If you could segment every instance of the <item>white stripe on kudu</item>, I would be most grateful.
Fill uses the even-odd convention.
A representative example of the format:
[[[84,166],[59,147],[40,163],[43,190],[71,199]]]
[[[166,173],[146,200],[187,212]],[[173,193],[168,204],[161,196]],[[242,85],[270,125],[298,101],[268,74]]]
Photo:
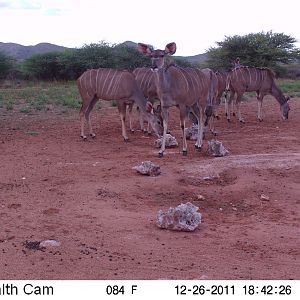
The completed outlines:
[[[113,97],[113,92],[112,94],[111,88],[112,84],[115,84],[115,78],[117,73],[116,69],[113,74],[111,80],[110,78],[110,82],[107,88],[107,96],[109,97]]]

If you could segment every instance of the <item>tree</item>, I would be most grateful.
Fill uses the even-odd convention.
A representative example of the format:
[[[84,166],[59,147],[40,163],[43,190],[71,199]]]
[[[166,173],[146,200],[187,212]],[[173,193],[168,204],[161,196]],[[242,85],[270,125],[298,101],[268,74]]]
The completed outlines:
[[[61,71],[61,67],[58,57],[62,54],[59,52],[50,52],[43,54],[36,54],[25,60],[23,67],[25,75],[30,78],[34,78],[44,80],[58,80],[60,76]]]
[[[300,58],[300,49],[296,48],[294,44],[297,40],[292,37],[281,33],[274,33],[270,31],[266,33],[262,32],[248,34],[244,36],[240,36],[236,35],[231,37],[226,37],[224,41],[220,42],[217,42],[218,47],[209,49],[208,54],[208,64],[214,69],[232,69],[232,62],[239,56],[242,65],[245,65],[259,67],[267,67],[272,68],[276,71],[280,70],[282,64],[287,64]]]
[[[131,70],[131,71],[138,67],[142,67],[142,66],[146,67],[151,65],[151,61],[150,58],[140,53],[136,48],[122,44],[118,44],[113,47],[114,63],[114,67],[118,69],[124,69]]]
[[[2,52],[0,52],[0,79],[4,79],[8,76],[10,72],[14,67],[14,62],[13,58],[9,56]]]

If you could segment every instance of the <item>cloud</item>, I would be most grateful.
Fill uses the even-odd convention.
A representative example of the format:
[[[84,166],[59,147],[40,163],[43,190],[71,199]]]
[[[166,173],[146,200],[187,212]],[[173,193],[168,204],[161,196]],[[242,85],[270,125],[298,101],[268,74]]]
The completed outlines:
[[[1,0],[0,3],[0,7],[3,8],[7,9],[24,10],[37,10],[41,9],[42,5],[40,0],[15,0],[11,1],[7,0]]]
[[[63,15],[64,11],[64,10],[57,8],[47,8],[49,9],[45,9],[43,12],[44,15],[47,16],[59,16]]]

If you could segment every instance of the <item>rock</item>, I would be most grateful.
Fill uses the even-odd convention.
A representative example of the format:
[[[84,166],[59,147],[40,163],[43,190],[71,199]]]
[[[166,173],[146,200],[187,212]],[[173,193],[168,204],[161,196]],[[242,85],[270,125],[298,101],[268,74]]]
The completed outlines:
[[[51,247],[58,247],[62,244],[58,241],[54,240],[43,240],[45,241],[41,241],[39,245],[41,247],[46,247],[44,248]]]
[[[166,148],[171,148],[178,147],[178,143],[175,137],[174,137],[170,134],[166,134],[166,145],[165,143]],[[162,137],[158,139],[155,142],[155,146],[156,148],[160,148],[162,144]]]
[[[208,141],[208,154],[215,157],[220,157],[225,156],[229,154],[229,151],[226,149],[225,148],[221,142],[216,140],[210,140],[212,141]]]
[[[181,204],[174,208],[171,207],[167,212],[163,212],[161,209],[158,213],[157,220],[157,226],[164,229],[174,230],[181,231],[194,231],[198,226],[201,222],[201,213],[197,212],[199,208],[188,201],[186,204]]]
[[[205,200],[205,197],[203,195],[199,194],[198,196],[197,194],[197,199],[200,200]]]
[[[196,124],[194,124],[190,127],[185,129],[186,135],[187,140],[197,140],[198,134],[198,125]],[[203,133],[205,136],[205,133],[209,133],[209,130],[207,126],[205,127],[204,128]]]
[[[265,201],[269,201],[270,200],[269,196],[263,194],[260,196],[261,200]]]
[[[187,140],[197,140],[198,134],[198,125],[194,124],[189,128],[186,128],[185,130],[186,132],[186,136]]]
[[[157,176],[161,173],[160,166],[155,164],[150,161],[144,161],[146,162],[142,162],[141,165],[133,167],[132,169],[136,170],[139,173],[145,175],[153,176]]]

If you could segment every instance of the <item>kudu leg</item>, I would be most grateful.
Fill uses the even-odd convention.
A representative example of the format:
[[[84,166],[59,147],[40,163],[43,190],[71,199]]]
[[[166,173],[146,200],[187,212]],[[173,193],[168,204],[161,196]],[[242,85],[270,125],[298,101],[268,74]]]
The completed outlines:
[[[95,99],[94,97],[93,99],[89,101],[87,100],[83,100],[82,106],[80,112],[81,133],[81,136],[84,140],[87,139],[87,138],[84,131],[85,121],[86,120],[88,124],[89,130],[91,136],[94,137],[95,135],[92,131],[91,118],[90,114],[92,109],[97,101],[96,97]]]
[[[201,108],[200,109],[200,113],[198,121],[198,133],[197,140],[195,146],[195,148],[199,151],[201,151],[203,143],[203,137],[204,125],[204,121],[203,112]]]
[[[126,117],[126,103],[122,101],[118,101],[118,105],[117,105],[121,121],[122,129],[122,135],[124,139],[125,142],[128,142],[129,139],[127,135],[125,123]]]
[[[238,95],[236,101],[237,113],[238,119],[241,123],[245,123],[243,116],[242,118],[240,107],[241,103],[242,95]]]
[[[185,111],[180,110],[180,126],[182,130],[183,140],[183,148],[182,152],[183,156],[187,156],[187,147],[186,132],[185,127],[186,117],[187,113],[185,108]]]
[[[259,95],[258,97],[257,95],[258,105],[258,119],[261,123],[263,121],[263,117],[262,106],[263,97],[264,97],[263,95]]]
[[[161,148],[159,152],[159,157],[163,157],[165,149],[166,137],[167,132],[168,128],[168,111],[165,109],[162,110],[163,124],[163,132],[162,143]]]
[[[95,133],[93,132],[91,120],[91,112],[95,105],[98,100],[95,96],[90,103],[85,114],[85,118],[86,118],[88,124],[89,134],[93,139],[95,137]]]
[[[134,133],[134,131],[132,123],[133,118],[132,117],[133,113],[132,115],[133,106],[133,102],[132,104],[130,104],[129,103],[128,108],[129,124],[131,133]]]
[[[231,118],[231,112],[233,109],[232,105],[233,105],[234,94],[233,92],[229,92],[229,96],[228,97],[228,92],[225,96],[225,111],[226,117],[228,122],[230,122]]]

